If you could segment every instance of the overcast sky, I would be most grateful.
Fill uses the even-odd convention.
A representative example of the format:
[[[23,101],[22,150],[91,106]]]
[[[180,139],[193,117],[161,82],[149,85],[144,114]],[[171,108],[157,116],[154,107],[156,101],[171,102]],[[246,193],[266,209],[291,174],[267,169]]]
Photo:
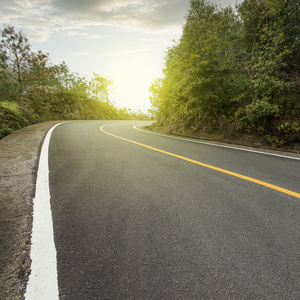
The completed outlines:
[[[13,25],[17,31],[22,29],[28,38],[34,51],[40,50],[49,54],[53,63],[57,64],[65,61],[73,73],[77,72],[83,77],[90,78],[94,72],[103,75],[108,75],[114,82],[114,89],[111,93],[111,99],[121,108],[126,107],[135,110],[140,109],[145,112],[151,107],[149,100],[149,86],[154,79],[161,76],[166,49],[172,45],[172,40],[179,40],[189,5],[190,0],[0,0],[0,22],[2,30],[4,24]],[[235,4],[236,0],[211,1],[225,6]]]

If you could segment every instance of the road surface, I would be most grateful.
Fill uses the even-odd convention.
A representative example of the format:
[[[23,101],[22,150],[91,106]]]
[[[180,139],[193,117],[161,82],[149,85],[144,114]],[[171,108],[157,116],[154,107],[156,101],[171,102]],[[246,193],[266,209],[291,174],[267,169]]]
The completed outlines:
[[[145,133],[132,128],[137,122],[88,121],[66,123],[59,126],[53,132],[50,143],[49,158],[51,201],[57,257],[60,299],[232,299],[300,299],[300,221],[300,160],[207,145]],[[264,182],[272,186],[263,186]]]

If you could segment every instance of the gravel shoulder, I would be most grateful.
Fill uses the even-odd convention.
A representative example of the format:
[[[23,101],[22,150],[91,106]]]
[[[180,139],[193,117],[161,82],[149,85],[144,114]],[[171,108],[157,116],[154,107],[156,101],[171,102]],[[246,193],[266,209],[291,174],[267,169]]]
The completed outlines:
[[[24,299],[24,295],[31,264],[30,257],[30,239],[32,227],[32,222],[33,200],[35,193],[35,183],[40,151],[45,136],[49,129],[60,121],[50,121],[29,126],[19,130],[0,140],[0,227],[0,290],[0,299]]]

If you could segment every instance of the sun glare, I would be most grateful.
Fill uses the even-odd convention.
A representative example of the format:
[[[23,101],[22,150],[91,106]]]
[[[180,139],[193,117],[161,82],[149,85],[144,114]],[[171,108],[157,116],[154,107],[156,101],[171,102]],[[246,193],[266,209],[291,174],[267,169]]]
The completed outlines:
[[[114,65],[112,71],[110,72],[110,76],[114,82],[113,87],[114,91],[113,94],[116,99],[116,103],[120,106],[134,109],[134,110],[140,107],[144,107],[149,106],[148,94],[148,90],[151,83],[155,76],[155,72],[151,66],[147,61],[139,60],[128,60],[120,61]],[[133,99],[138,99],[136,103],[133,102]]]
[[[139,63],[135,61],[125,61],[114,67],[113,74],[112,74],[115,79],[115,86],[119,86],[123,89],[127,91],[135,90],[137,88],[141,85],[147,76],[147,73],[146,66],[142,65]]]

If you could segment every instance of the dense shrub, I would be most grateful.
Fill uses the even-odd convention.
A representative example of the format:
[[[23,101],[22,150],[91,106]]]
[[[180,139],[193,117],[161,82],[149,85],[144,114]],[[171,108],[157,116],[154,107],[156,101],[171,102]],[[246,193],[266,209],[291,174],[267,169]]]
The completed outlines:
[[[9,134],[15,130],[19,129],[27,125],[28,123],[21,111],[18,105],[15,103],[10,102],[6,101],[2,101],[1,103],[0,101],[0,139]]]

